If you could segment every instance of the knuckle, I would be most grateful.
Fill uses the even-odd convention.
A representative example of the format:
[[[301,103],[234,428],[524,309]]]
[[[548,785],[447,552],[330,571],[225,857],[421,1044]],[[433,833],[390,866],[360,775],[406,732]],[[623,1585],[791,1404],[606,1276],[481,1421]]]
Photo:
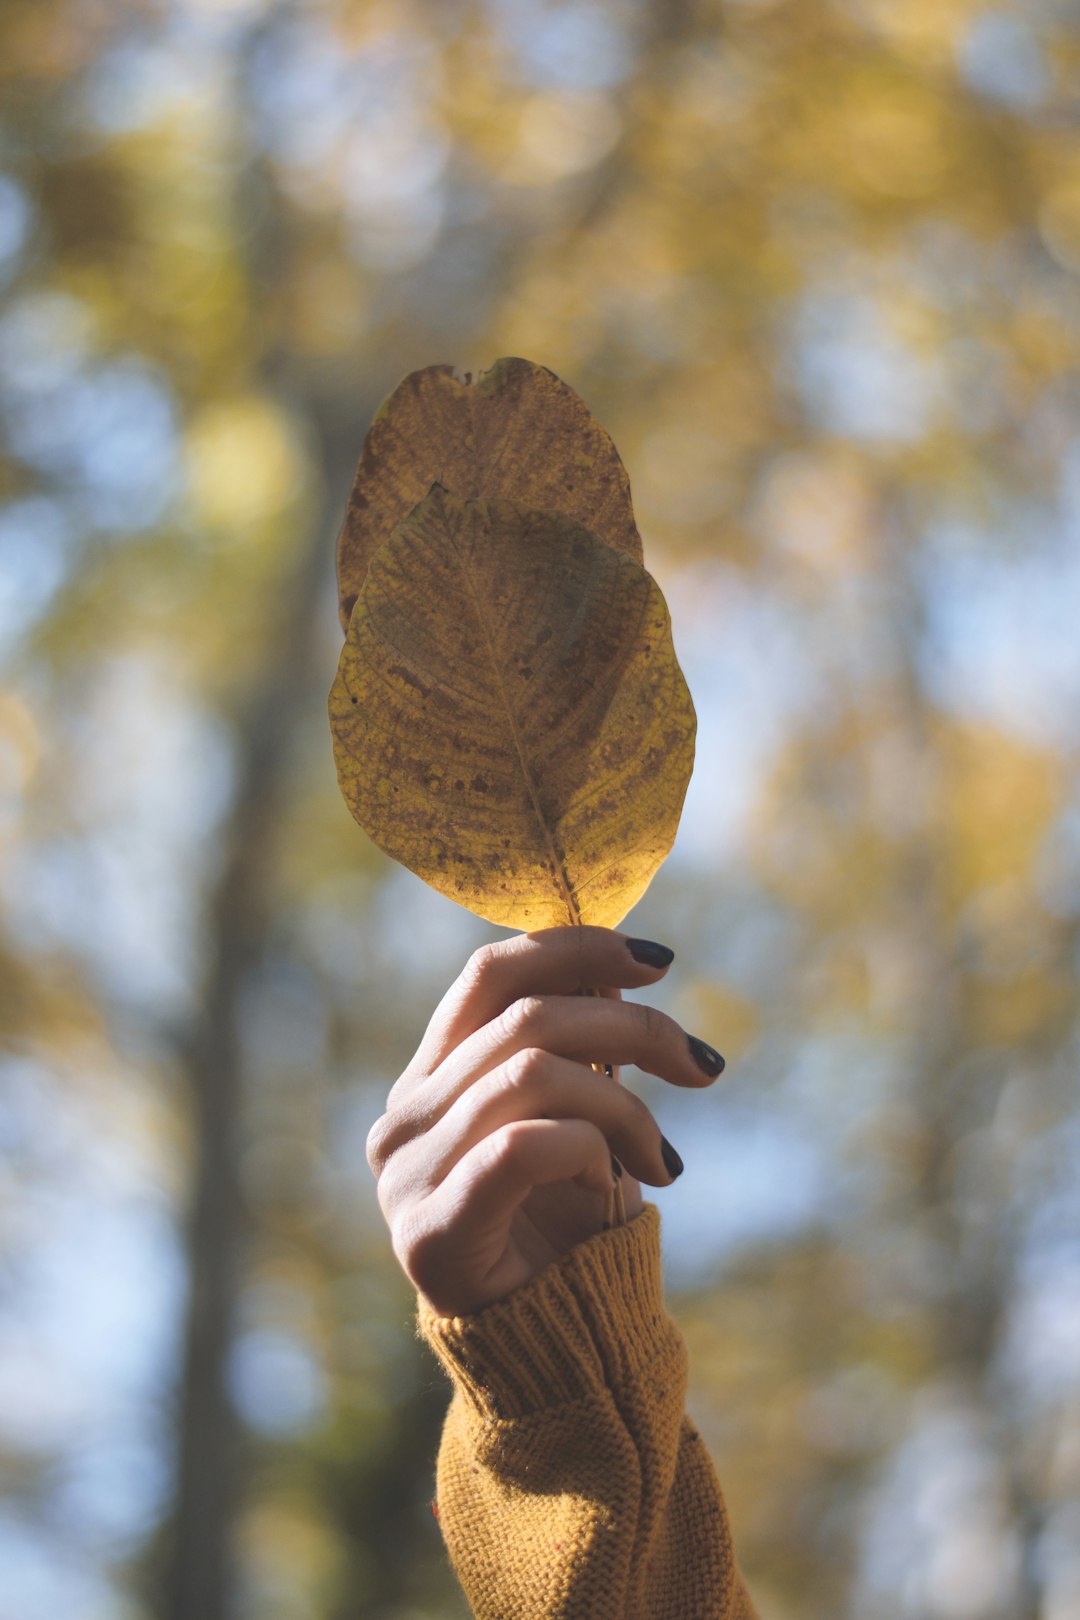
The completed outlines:
[[[550,1066],[549,1054],[537,1047],[526,1047],[513,1054],[502,1067],[503,1086],[512,1091],[533,1091],[546,1079]]]
[[[392,1232],[398,1222],[406,1217],[406,1213],[421,1203],[432,1187],[429,1158],[417,1145],[411,1145],[392,1155],[377,1182],[377,1200],[384,1217]]]
[[[415,1208],[407,1208],[396,1218],[391,1227],[392,1248],[400,1263],[416,1286],[426,1292],[431,1283],[439,1277],[444,1257],[443,1234],[439,1228],[422,1223]]]
[[[404,1150],[409,1149],[424,1129],[424,1116],[415,1099],[407,1099],[396,1109],[390,1104],[370,1129],[366,1143],[366,1150],[369,1166],[377,1178],[386,1174],[388,1165]]]
[[[402,1177],[399,1166],[392,1159],[378,1174],[376,1193],[378,1203],[384,1217],[392,1229],[397,1210],[402,1203],[401,1188]]]
[[[500,1127],[487,1138],[487,1160],[490,1169],[513,1169],[519,1165],[524,1155],[528,1138],[528,1133],[521,1122],[510,1122]]]
[[[651,1044],[669,1040],[676,1027],[669,1017],[655,1008],[646,1004],[636,1004],[636,1017],[638,1018],[644,1038]]]
[[[526,996],[511,1003],[499,1017],[500,1032],[506,1037],[516,1041],[524,1038],[535,1026],[542,1015],[545,1004],[543,998],[536,996]]]
[[[366,1155],[369,1168],[376,1177],[380,1176],[389,1154],[388,1140],[390,1135],[390,1116],[385,1113],[377,1119],[367,1135],[366,1144]]]
[[[470,955],[462,974],[462,978],[468,986],[475,988],[487,983],[501,958],[497,943],[488,943],[479,947]]]

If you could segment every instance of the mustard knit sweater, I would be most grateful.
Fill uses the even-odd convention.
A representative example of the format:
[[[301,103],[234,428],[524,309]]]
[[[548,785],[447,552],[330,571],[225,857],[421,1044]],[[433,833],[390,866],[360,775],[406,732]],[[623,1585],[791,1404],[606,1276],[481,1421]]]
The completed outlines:
[[[476,1620],[757,1620],[738,1573],[721,1490],[704,1445],[683,1412],[687,1357],[681,1335],[663,1308],[657,1209],[649,1204],[635,1220],[583,1243],[509,1297],[470,1317],[442,1319],[421,1301],[419,1328],[449,1374],[454,1388],[438,1460],[437,1501],[441,1530]]]

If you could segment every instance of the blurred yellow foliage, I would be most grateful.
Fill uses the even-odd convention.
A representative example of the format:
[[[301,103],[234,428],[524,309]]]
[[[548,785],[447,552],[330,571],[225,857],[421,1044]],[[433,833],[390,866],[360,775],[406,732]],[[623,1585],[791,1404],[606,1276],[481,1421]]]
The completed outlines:
[[[188,487],[195,520],[227,544],[259,540],[259,527],[300,496],[307,467],[295,433],[280,407],[264,396],[217,399],[192,416],[186,435]]]

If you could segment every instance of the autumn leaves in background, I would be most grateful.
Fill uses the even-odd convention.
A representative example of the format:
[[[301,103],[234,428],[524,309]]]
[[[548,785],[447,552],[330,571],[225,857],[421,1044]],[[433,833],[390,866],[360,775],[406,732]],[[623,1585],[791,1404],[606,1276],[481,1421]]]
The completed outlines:
[[[352,814],[378,845],[437,889],[494,923],[524,930],[577,922],[616,926],[635,902],[672,846],[693,762],[695,711],[674,654],[666,602],[643,565],[626,472],[610,438],[573,391],[550,372],[521,359],[505,359],[471,382],[438,365],[408,376],[377,414],[366,439],[338,547],[340,614],[347,634],[328,704],[339,783]]]

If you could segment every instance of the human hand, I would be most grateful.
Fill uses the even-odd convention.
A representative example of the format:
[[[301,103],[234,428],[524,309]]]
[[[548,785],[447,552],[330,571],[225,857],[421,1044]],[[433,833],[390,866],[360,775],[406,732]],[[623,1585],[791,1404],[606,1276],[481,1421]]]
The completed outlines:
[[[601,1229],[614,1174],[613,1154],[626,1169],[621,1185],[628,1219],[642,1209],[640,1182],[668,1186],[683,1167],[643,1102],[602,1071],[604,1066],[630,1063],[681,1087],[703,1087],[724,1068],[721,1056],[656,1009],[621,1001],[619,991],[658,982],[672,956],[666,949],[600,928],[573,926],[523,935],[478,950],[440,1003],[415,1056],[390,1093],[386,1109],[368,1137],[368,1156],[398,1261],[417,1288],[441,1316],[468,1315],[520,1288],[546,1265]]]

